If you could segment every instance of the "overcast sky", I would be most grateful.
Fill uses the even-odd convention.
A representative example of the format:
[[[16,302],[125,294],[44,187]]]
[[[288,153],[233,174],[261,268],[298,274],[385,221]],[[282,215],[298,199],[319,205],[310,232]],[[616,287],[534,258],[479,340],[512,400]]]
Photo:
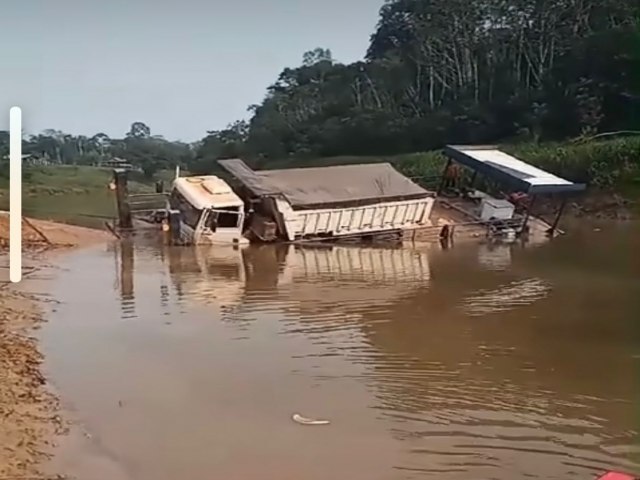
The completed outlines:
[[[0,129],[7,129],[9,106],[22,106],[26,133],[33,133],[52,128],[75,134],[92,135],[100,131],[112,136],[122,136],[133,121],[145,121],[154,134],[187,141],[199,139],[209,130],[222,128],[234,120],[248,117],[246,107],[262,101],[267,86],[272,83],[283,68],[300,65],[303,52],[317,47],[330,48],[338,61],[350,62],[363,57],[377,21],[381,0],[0,0],[0,107],[5,113],[0,116]]]

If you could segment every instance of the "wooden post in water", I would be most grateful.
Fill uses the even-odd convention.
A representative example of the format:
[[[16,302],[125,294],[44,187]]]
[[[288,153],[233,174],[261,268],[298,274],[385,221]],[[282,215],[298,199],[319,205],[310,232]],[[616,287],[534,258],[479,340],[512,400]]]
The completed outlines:
[[[114,169],[114,181],[116,194],[118,215],[118,228],[125,230],[129,230],[133,228],[131,211],[128,199],[127,170],[121,169]]]

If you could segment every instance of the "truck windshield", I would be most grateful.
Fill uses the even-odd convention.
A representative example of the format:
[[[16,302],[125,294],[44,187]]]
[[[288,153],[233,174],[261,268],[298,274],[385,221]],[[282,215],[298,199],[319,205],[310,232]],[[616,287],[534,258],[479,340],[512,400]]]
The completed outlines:
[[[230,207],[226,208],[217,208],[212,211],[209,221],[211,230],[215,230],[217,228],[235,228],[239,227],[239,207]]]

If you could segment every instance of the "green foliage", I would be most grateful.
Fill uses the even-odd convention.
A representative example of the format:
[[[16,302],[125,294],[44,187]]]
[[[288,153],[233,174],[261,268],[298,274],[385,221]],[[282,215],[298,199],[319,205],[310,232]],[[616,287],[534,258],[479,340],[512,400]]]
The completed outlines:
[[[165,169],[174,169],[176,165],[187,166],[193,162],[194,152],[192,146],[184,143],[168,141],[159,136],[152,136],[149,127],[141,122],[134,122],[124,139],[113,139],[101,132],[91,137],[70,135],[56,130],[46,130],[39,134],[26,138],[23,144],[23,152],[29,156],[26,166],[35,165],[74,165],[97,166],[116,157],[124,159],[143,172],[147,179],[151,178],[159,171]],[[8,151],[8,134],[5,142],[4,132],[0,132],[0,177],[7,174],[7,168],[5,156]]]
[[[225,130],[209,131],[207,136],[203,140],[198,143],[195,153],[195,158],[187,164],[191,172],[196,174],[201,173],[208,173],[215,169],[216,160],[224,158],[236,158],[245,156],[247,152],[246,145],[249,127],[247,123],[243,121],[239,121],[229,125]]]
[[[501,146],[504,150],[525,161],[575,182],[586,183],[604,189],[640,189],[640,136],[609,140],[597,140],[568,143],[523,143]],[[283,159],[270,162],[269,168],[318,167],[322,166],[364,163],[389,162],[403,174],[428,188],[436,188],[439,182],[447,159],[439,149],[429,152],[384,156],[345,156],[322,158],[294,159]]]
[[[106,189],[112,177],[112,173],[107,169],[83,166],[64,165],[66,166],[50,166],[28,167],[22,171],[31,173],[31,179],[28,188],[47,188],[62,192],[66,190],[75,188],[83,190],[90,189]]]
[[[244,153],[266,166],[273,160],[287,157],[306,158],[342,155],[381,155],[436,149],[448,143],[494,143],[506,140],[553,141],[615,129],[634,128],[640,119],[640,80],[629,73],[640,72],[640,35],[633,14],[639,10],[635,0],[603,0],[599,2],[544,2],[489,0],[388,0],[381,9],[379,24],[372,37],[366,60],[346,65],[335,62],[328,51],[320,49],[305,53],[300,67],[284,69],[261,104],[253,107]]]
[[[603,141],[588,141],[580,143],[558,144],[523,144],[506,147],[505,150],[533,164],[573,181],[591,184],[606,189],[628,185],[640,185],[640,136]]]
[[[61,165],[54,166],[23,167],[23,210],[25,214],[32,217],[59,220],[98,228],[102,228],[105,220],[116,215],[114,193],[107,188],[114,175],[110,169],[87,166]],[[129,183],[129,191],[136,193],[154,193],[154,183],[141,178],[137,179],[132,174]],[[9,209],[8,184],[0,179],[0,209]]]
[[[9,163],[8,159],[9,151],[9,131],[0,131],[0,179],[4,179],[8,178],[9,174]]]
[[[112,141],[109,151],[115,157],[126,159],[133,165],[140,168],[147,179],[152,178],[159,170],[166,169],[174,169],[176,165],[184,165],[191,161],[192,153],[190,145],[174,142],[170,142],[160,137],[129,136],[123,140]]]

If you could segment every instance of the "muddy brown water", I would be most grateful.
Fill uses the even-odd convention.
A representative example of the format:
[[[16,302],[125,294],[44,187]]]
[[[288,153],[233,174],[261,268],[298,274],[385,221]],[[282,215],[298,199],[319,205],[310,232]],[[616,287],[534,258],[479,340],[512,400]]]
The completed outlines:
[[[415,479],[590,479],[605,469],[639,470],[640,370],[640,229],[629,226],[598,232],[590,230],[537,246],[473,246],[448,249],[281,248],[217,249],[168,248],[146,241],[95,248],[63,257],[50,290],[61,303],[50,308],[49,321],[41,333],[47,372],[70,415],[84,432],[84,447],[64,447],[57,467],[86,478],[165,479]],[[293,413],[331,420],[329,426],[301,426],[290,420]],[[92,455],[99,460],[82,466],[81,459]]]

